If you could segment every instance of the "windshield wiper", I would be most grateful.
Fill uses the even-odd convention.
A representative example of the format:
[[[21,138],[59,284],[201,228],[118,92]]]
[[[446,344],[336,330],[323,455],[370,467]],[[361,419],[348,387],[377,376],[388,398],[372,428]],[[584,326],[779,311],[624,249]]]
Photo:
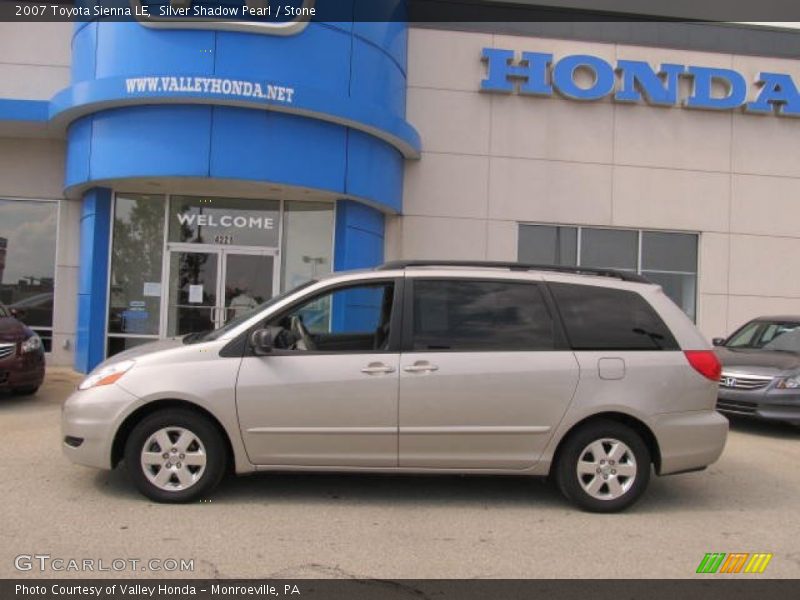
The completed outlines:
[[[202,338],[212,331],[210,330],[205,330],[203,331],[191,333],[187,335],[183,338],[183,344],[189,344],[196,343],[202,341]]]

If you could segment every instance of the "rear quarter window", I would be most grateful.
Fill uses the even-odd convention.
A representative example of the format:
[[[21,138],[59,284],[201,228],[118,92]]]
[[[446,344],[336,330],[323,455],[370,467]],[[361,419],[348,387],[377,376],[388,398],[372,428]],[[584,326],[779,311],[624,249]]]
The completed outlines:
[[[679,345],[661,318],[647,301],[640,295],[633,291],[582,285],[551,283],[550,287],[563,321],[567,336],[573,350],[626,350],[633,351],[680,350]]]

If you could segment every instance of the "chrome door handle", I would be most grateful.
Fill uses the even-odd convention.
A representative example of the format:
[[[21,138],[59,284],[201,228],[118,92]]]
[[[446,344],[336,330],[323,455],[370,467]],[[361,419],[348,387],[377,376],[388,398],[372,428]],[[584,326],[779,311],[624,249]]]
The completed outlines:
[[[431,364],[426,361],[419,361],[411,365],[404,367],[404,371],[412,373],[423,372],[433,372],[438,370],[440,368],[438,366]]]
[[[395,372],[395,368],[387,365],[383,363],[378,362],[376,363],[371,363],[366,367],[361,369],[361,372],[367,374],[371,375],[376,374],[386,374]]]

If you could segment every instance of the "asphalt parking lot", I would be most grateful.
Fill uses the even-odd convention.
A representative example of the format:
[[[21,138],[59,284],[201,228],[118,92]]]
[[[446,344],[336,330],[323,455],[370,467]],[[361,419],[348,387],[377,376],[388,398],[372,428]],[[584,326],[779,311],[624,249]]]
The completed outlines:
[[[626,514],[596,515],[577,512],[545,481],[522,478],[454,477],[412,477],[267,474],[225,481],[211,502],[184,506],[155,505],[140,496],[127,481],[123,469],[106,474],[70,464],[60,453],[59,406],[77,382],[74,374],[53,369],[37,396],[21,398],[0,394],[0,452],[2,456],[0,578],[86,576],[78,572],[20,572],[14,567],[17,555],[47,554],[55,558],[104,560],[194,559],[194,572],[131,571],[93,573],[89,576],[300,578],[304,577],[415,578],[565,578],[691,577],[706,552],[770,552],[775,555],[762,577],[794,578],[800,576],[800,429],[780,425],[735,422],[722,460],[704,472],[654,480],[642,501]]]

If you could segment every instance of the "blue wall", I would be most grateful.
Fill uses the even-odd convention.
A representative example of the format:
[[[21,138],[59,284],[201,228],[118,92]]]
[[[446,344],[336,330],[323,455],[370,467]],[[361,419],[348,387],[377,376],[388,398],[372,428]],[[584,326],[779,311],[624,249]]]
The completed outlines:
[[[340,201],[337,206],[335,229],[335,243],[334,270],[338,271],[343,270],[373,267],[382,263],[384,255],[385,221],[384,215],[380,211],[354,201]]]
[[[335,236],[334,270],[338,271],[373,267],[384,262],[385,218],[381,212],[368,206],[352,201],[340,201],[337,205]],[[380,313],[381,303],[381,293],[365,290],[358,290],[337,295],[332,310],[332,331],[364,332],[372,331]]]
[[[83,196],[80,226],[80,254],[77,327],[74,368],[78,371],[87,373],[103,359],[105,352],[105,332],[108,286],[107,268],[108,270],[111,212],[111,190],[103,188],[93,188]]]
[[[305,187],[368,200],[394,212],[401,211],[403,156],[386,142],[339,125],[275,112],[216,106],[137,106],[103,111],[77,120],[69,128],[68,139],[66,187],[124,178],[192,177],[243,180]]]
[[[127,178],[182,177],[220,178],[308,187],[367,201],[388,211],[401,211],[403,157],[418,155],[419,137],[405,119],[407,26],[404,22],[313,23],[294,37],[219,31],[195,31],[147,28],[137,23],[94,22],[77,24],[73,42],[72,86],[55,97],[50,110],[54,120],[70,120],[66,188],[84,189],[96,181]],[[195,78],[222,78],[266,86],[271,83],[292,90],[290,102],[202,91],[164,89],[169,76],[185,84]],[[133,92],[128,78],[147,77],[155,87]],[[382,0],[397,5],[399,0]]]

